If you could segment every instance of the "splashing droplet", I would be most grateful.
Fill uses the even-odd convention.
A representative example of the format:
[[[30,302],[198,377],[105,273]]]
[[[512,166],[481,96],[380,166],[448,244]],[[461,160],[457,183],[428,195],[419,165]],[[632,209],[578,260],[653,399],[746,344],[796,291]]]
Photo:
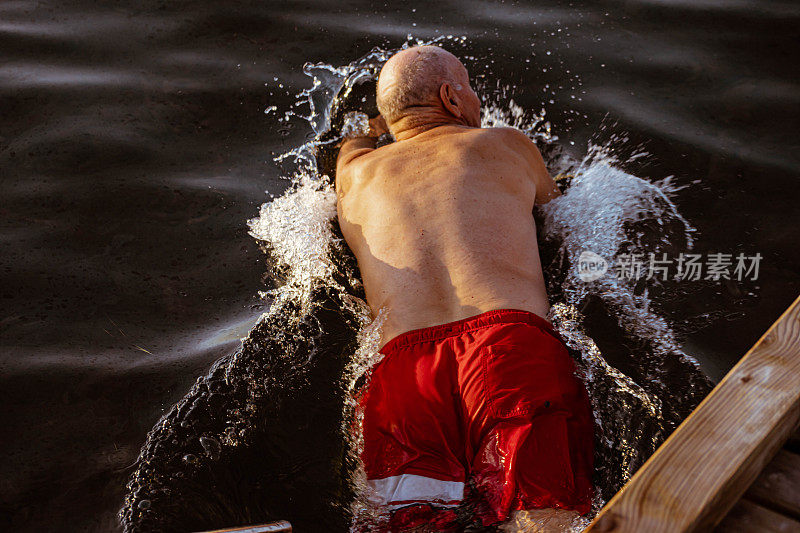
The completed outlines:
[[[192,454],[187,454],[183,456],[182,461],[187,464],[191,465],[195,465],[199,462],[199,458],[196,455]]]
[[[221,444],[217,440],[212,437],[204,437],[199,438],[200,443],[204,450],[207,456],[211,458],[212,460],[216,460],[220,457],[222,449]]]

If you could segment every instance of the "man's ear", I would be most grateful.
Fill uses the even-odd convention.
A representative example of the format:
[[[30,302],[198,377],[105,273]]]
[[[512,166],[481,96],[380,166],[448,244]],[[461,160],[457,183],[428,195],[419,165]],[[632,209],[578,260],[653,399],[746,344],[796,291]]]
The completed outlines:
[[[462,118],[463,114],[460,108],[460,100],[452,86],[448,83],[443,83],[440,87],[440,98],[445,109],[457,118]]]

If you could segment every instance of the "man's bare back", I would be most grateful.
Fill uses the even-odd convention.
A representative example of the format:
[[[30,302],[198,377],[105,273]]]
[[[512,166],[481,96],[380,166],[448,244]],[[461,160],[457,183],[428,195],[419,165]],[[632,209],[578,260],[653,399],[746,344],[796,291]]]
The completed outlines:
[[[384,311],[383,342],[407,331],[458,320],[494,309],[521,309],[545,316],[549,308],[541,269],[532,210],[535,203],[544,203],[558,193],[534,144],[519,131],[509,128],[476,128],[456,124],[438,126],[411,137],[362,154],[341,166],[337,174],[339,220],[345,239],[357,257],[369,303],[374,312]]]

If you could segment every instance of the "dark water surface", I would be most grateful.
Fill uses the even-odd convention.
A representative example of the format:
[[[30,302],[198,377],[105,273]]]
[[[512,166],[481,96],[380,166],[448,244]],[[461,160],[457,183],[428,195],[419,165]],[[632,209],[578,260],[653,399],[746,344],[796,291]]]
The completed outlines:
[[[423,2],[375,8],[366,2],[133,2],[100,8],[95,2],[4,2],[0,4],[0,247],[2,454],[0,481],[0,529],[19,531],[113,531],[126,480],[147,431],[213,361],[231,351],[265,307],[256,295],[267,267],[245,225],[269,193],[281,193],[288,184],[271,156],[303,141],[310,131],[277,122],[309,81],[300,68],[307,61],[344,64],[377,46],[400,46],[409,32],[423,39],[445,34],[466,36],[467,67],[485,86],[512,85],[516,102],[532,111],[544,107],[560,142],[581,157],[590,138],[600,143],[626,132],[630,148],[643,144],[652,157],[636,168],[636,175],[656,179],[675,174],[677,183],[693,185],[679,192],[675,203],[698,231],[697,252],[762,254],[761,275],[756,283],[722,283],[705,298],[665,298],[662,312],[676,324],[687,352],[696,356],[709,374],[719,379],[800,292],[798,97],[797,55],[800,38],[800,7],[794,2],[644,0],[564,3]]]

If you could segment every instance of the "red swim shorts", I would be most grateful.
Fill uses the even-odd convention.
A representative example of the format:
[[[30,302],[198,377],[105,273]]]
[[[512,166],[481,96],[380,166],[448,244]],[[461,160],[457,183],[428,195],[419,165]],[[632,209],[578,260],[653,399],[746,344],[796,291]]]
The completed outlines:
[[[455,508],[467,500],[480,502],[473,508],[477,519],[485,526],[506,520],[513,510],[556,507],[585,514],[591,509],[593,458],[593,421],[588,396],[562,340],[547,321],[529,311],[497,310],[459,321],[404,333],[388,342],[380,352],[385,356],[375,367],[369,387],[362,398],[364,442],[363,459],[373,502],[392,511],[392,531],[436,522],[447,530],[448,515],[455,520]]]

